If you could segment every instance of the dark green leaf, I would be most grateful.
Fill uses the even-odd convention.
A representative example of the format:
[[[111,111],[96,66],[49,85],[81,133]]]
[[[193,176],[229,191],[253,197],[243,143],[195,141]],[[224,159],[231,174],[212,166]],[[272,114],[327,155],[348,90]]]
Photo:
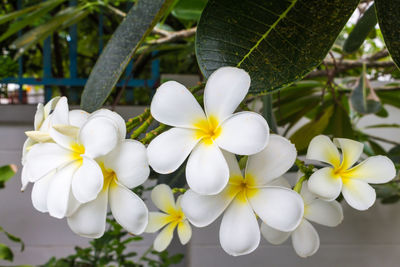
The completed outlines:
[[[388,153],[389,158],[396,163],[400,162],[400,146],[396,146],[392,148],[391,148]]]
[[[308,123],[303,126],[294,133],[290,138],[290,139],[295,145],[299,153],[304,152],[308,146],[312,138],[324,132],[326,128],[333,113],[334,108],[335,107],[331,106],[321,112],[315,119]]]
[[[369,34],[374,28],[377,23],[377,19],[376,17],[374,4],[368,8],[360,19],[354,27],[345,42],[343,47],[343,51],[348,54],[355,53],[361,46]]]
[[[199,22],[196,38],[196,53],[201,71],[207,77],[218,68],[224,66],[237,66],[246,70],[250,75],[252,80],[250,92],[255,93],[264,93],[279,89],[302,78],[321,63],[344,26],[358,4],[359,0],[295,0],[291,1],[273,0],[269,1],[259,0],[243,0],[239,1],[223,0],[209,0]]]
[[[377,143],[371,140],[368,141],[374,153],[374,155],[386,155],[386,151]]]
[[[272,95],[270,94],[268,94],[263,96],[263,109],[262,114],[267,121],[270,128],[272,132],[277,133],[277,125],[274,113],[273,114],[272,99]]]
[[[348,114],[342,105],[336,104],[334,107],[334,116],[331,117],[324,133],[333,135],[335,137],[340,137],[353,139],[354,138],[354,134],[349,116]]]
[[[200,18],[202,12],[207,3],[207,0],[180,0],[175,6],[173,10],[172,11],[172,15],[179,19],[186,20],[194,20],[198,21]]]
[[[377,91],[377,94],[383,105],[384,104],[392,105],[392,106],[400,108],[400,96],[399,92],[391,91],[387,91],[381,90],[383,91]]]
[[[12,20],[13,20],[25,14],[35,10],[43,6],[44,5],[46,5],[46,2],[43,2],[41,3],[27,7],[23,9],[19,10],[6,14],[0,16],[0,25]]]
[[[399,68],[400,66],[400,11],[400,0],[375,0],[376,11],[379,24],[385,43],[394,61]]]
[[[0,259],[3,260],[12,261],[13,259],[13,254],[10,248],[8,247],[4,244],[0,243]]]
[[[400,124],[378,124],[374,125],[370,125],[365,128],[400,128]]]
[[[364,71],[363,71],[356,87],[353,91],[350,98],[353,109],[359,113],[364,114],[376,113],[381,109],[381,105],[379,101],[377,101],[377,97],[374,91],[368,85],[368,81]]]
[[[82,94],[82,100],[81,105],[84,110],[91,112],[101,107],[108,96],[119,79],[130,60],[132,56],[143,41],[145,37],[149,34],[158,21],[174,0],[139,0],[129,12],[124,20],[119,26],[108,43],[94,67],[89,77]]]

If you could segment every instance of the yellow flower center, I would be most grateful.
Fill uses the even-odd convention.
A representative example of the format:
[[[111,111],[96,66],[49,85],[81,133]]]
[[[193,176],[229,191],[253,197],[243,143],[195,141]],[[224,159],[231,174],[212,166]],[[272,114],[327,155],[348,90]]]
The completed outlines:
[[[219,123],[217,119],[213,116],[209,116],[208,119],[201,119],[195,122],[194,125],[197,128],[195,136],[196,139],[202,139],[205,144],[210,145],[211,145],[216,138],[221,134],[221,127],[219,127]]]
[[[76,160],[80,162],[78,163],[82,163],[82,156],[85,152],[85,147],[81,144],[76,143],[72,143],[70,147],[71,151],[71,155],[70,156],[72,160]]]
[[[173,211],[169,214],[169,218],[168,218],[170,222],[174,222],[179,223],[184,221],[185,220],[185,216],[182,210],[180,208],[179,210],[175,210]]]
[[[231,176],[229,182],[229,187],[228,194],[230,197],[235,196],[242,202],[246,203],[248,199],[255,196],[258,192],[259,188],[255,187],[255,181],[254,177],[250,174],[247,174],[245,178],[241,177],[243,176],[235,175]]]
[[[104,178],[103,189],[102,188],[103,191],[108,189],[110,185],[116,184],[112,182],[118,181],[117,180],[117,177],[115,172],[113,170],[105,168],[104,164],[102,163],[98,164],[100,165],[103,175]]]

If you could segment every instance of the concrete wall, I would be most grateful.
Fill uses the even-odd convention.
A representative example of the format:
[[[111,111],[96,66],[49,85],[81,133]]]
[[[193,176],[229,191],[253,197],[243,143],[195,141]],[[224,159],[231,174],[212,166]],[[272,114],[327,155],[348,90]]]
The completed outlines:
[[[239,257],[230,257],[220,248],[218,239],[219,221],[209,227],[200,229],[194,229],[193,237],[189,245],[184,248],[174,245],[174,250],[180,250],[186,254],[186,260],[181,266],[201,267],[208,266],[228,267],[253,266],[350,266],[348,267],[400,266],[400,204],[390,205],[377,204],[368,211],[362,212],[351,209],[344,202],[344,221],[339,227],[333,228],[316,226],[321,238],[321,247],[317,254],[307,259],[301,259],[294,252],[291,246],[290,240],[280,246],[273,246],[262,240],[260,247],[251,255]],[[73,246],[85,246],[89,240],[77,236],[70,231],[65,220],[58,220],[35,210],[32,206],[30,198],[30,188],[24,193],[20,193],[20,173],[7,184],[7,189],[0,190],[0,225],[10,232],[22,238],[25,242],[26,248],[23,253],[18,253],[18,247],[6,241],[4,237],[0,236],[0,241],[12,245],[15,255],[15,260],[12,264],[40,264],[45,262],[52,256],[64,256],[73,252]],[[0,106],[0,165],[20,162],[22,144],[25,139],[24,132],[32,128],[35,106]],[[371,116],[365,118],[360,121],[359,127],[376,123],[399,123],[400,113],[396,109],[388,108],[391,116],[384,120]],[[374,134],[400,142],[400,129],[380,129],[374,130]],[[145,250],[152,242],[154,235],[145,235],[145,240],[134,244],[133,249],[140,252]],[[143,110],[139,108],[126,108],[118,110],[124,117],[134,116]],[[5,265],[10,263],[0,261],[0,265]]]

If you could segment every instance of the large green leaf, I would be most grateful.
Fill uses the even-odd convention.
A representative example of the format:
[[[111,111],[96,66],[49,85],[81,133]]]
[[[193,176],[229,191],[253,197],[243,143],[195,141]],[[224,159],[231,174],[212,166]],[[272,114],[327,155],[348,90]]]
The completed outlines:
[[[376,11],[379,24],[385,43],[394,61],[399,68],[400,66],[400,11],[400,0],[375,0]]]
[[[358,4],[359,0],[294,0],[290,1],[274,0],[243,0],[239,1],[223,0],[209,0],[199,22],[196,38],[196,55],[203,74],[207,77],[218,68],[227,65],[240,67],[248,71],[252,79],[250,92],[257,93],[276,90],[300,79],[320,64],[330,49],[338,35]]]
[[[375,26],[377,24],[377,20],[374,5],[371,5],[357,23],[349,35],[345,42],[343,46],[343,51],[348,54],[356,52],[361,46],[371,31]]]
[[[139,0],[129,12],[124,20],[119,26],[108,43],[94,67],[89,77],[82,94],[82,100],[81,105],[84,110],[91,112],[101,107],[108,96],[119,79],[130,60],[132,56],[149,33],[168,8],[173,2],[173,0]]]

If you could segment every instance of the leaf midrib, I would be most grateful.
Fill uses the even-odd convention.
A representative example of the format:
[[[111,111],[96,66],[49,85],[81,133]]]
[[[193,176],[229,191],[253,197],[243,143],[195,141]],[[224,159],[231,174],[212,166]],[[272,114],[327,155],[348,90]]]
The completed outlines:
[[[288,12],[293,8],[297,1],[298,0],[293,0],[291,4],[288,7],[279,17],[269,28],[262,36],[257,42],[242,59],[237,65],[237,67],[241,67],[240,66],[251,54],[260,44],[264,39],[266,39],[269,34],[283,18],[285,18]]]

